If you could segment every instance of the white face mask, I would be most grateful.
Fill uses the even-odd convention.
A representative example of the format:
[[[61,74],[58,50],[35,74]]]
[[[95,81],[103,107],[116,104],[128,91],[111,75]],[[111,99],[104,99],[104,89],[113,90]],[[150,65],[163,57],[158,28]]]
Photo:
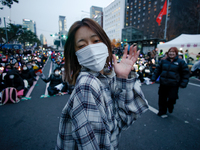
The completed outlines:
[[[14,75],[10,75],[9,78],[12,79],[14,78]]]
[[[106,62],[107,57],[109,56],[108,51],[108,50],[107,46],[103,43],[98,43],[96,44],[91,44],[77,51],[76,53],[79,64],[85,67],[91,69],[89,70],[97,71],[97,72],[102,70],[103,69]]]
[[[61,71],[65,71],[65,68],[61,68]]]
[[[27,70],[27,67],[23,67],[23,70]]]
[[[59,75],[59,71],[55,71],[55,75]]]

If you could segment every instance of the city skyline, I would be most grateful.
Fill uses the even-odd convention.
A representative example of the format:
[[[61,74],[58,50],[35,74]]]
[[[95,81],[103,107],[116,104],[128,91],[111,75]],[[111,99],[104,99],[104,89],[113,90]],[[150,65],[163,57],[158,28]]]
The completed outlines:
[[[7,24],[8,23],[21,24],[22,26],[22,19],[29,19],[35,21],[37,25],[37,35],[39,39],[41,34],[43,34],[47,40],[47,45],[52,45],[54,40],[54,38],[50,36],[50,34],[54,34],[59,32],[59,28],[58,24],[59,16],[66,16],[67,26],[67,31],[68,31],[70,27],[75,21],[80,20],[85,17],[90,17],[89,11],[91,6],[96,6],[104,8],[105,7],[110,4],[113,0],[102,0],[100,1],[96,0],[82,1],[78,0],[74,0],[73,3],[71,1],[67,0],[63,0],[59,1],[59,3],[56,1],[52,1],[50,2],[46,0],[41,1],[37,0],[33,1],[34,0],[27,1],[23,0],[19,0],[19,3],[14,3],[10,9],[7,7],[5,5],[3,10],[0,10],[0,14],[1,22],[0,27],[4,27],[3,17],[4,18],[5,16]],[[81,12],[84,11],[86,12]]]

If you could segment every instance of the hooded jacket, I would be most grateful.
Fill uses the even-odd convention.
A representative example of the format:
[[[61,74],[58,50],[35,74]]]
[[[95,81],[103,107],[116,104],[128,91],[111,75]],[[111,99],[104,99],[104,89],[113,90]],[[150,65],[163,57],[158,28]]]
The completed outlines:
[[[171,63],[169,56],[167,59],[163,60],[162,59],[156,68],[152,77],[152,81],[155,81],[160,75],[160,83],[161,85],[172,86],[176,86],[184,88],[187,86],[189,79],[190,74],[189,71],[188,67],[184,61],[184,60],[178,58],[178,56],[177,55]]]

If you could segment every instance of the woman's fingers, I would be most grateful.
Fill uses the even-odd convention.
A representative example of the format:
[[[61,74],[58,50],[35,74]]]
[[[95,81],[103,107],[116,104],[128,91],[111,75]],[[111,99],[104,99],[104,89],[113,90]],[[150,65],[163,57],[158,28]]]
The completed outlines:
[[[135,53],[133,57],[132,56],[131,60],[134,61],[135,64],[135,60],[136,61],[139,56],[140,52],[140,50],[136,51],[136,50],[135,48]]]
[[[128,44],[125,48],[124,53],[122,59],[126,59],[127,55],[128,48]]]
[[[113,55],[114,66],[117,62],[117,60],[115,55],[113,53],[112,57]]]
[[[129,52],[130,55],[128,56],[130,56],[129,59],[133,59],[131,58],[135,57],[137,50],[137,46],[132,45]]]
[[[131,59],[133,52],[133,48],[134,50],[133,45],[130,46],[129,55],[129,59]]]

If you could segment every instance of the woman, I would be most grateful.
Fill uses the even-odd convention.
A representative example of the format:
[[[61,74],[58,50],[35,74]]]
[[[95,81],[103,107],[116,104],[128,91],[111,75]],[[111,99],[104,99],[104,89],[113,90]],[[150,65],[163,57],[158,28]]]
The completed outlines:
[[[160,76],[159,98],[158,104],[159,106],[159,111],[157,115],[162,117],[163,118],[167,117],[166,112],[167,114],[167,108],[169,113],[172,113],[174,108],[174,104],[176,103],[176,99],[178,99],[178,93],[179,87],[184,88],[187,86],[189,79],[189,71],[188,67],[185,62],[185,61],[179,58],[178,57],[178,49],[175,47],[171,47],[168,51],[168,56],[167,58],[160,61],[158,66],[156,68],[152,77],[152,80],[153,82]]]
[[[95,21],[86,18],[81,21],[75,22],[70,28],[67,41],[66,41],[64,54],[65,56],[65,70],[67,81],[71,84],[75,85],[74,89],[62,112],[57,140],[57,149],[117,149],[120,134],[122,129],[129,127],[140,114],[147,110],[148,106],[147,102],[141,90],[136,81],[136,77],[129,79],[128,76],[132,67],[139,55],[139,50],[137,53],[136,47],[130,46],[129,56],[127,56],[127,46],[122,59],[120,63],[117,63],[117,59],[114,55],[114,70],[112,63],[112,56],[111,43],[105,32],[103,30]]]

